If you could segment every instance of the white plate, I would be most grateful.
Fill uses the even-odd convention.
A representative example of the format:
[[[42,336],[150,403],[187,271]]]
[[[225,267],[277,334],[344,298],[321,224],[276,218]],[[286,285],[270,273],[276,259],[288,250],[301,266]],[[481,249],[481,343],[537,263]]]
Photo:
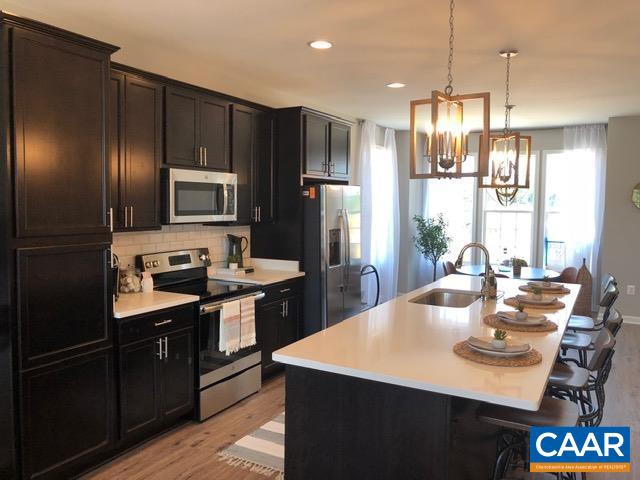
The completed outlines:
[[[509,352],[483,349],[475,346],[467,342],[467,345],[472,349],[476,351],[490,356],[503,357],[516,357],[524,355],[530,352],[533,348],[530,344],[529,347],[526,351],[522,352]]]
[[[556,295],[562,294],[566,294],[570,293],[570,290],[564,287],[554,288],[540,287],[543,292],[545,292]],[[534,289],[535,288],[529,285],[520,285],[519,289],[526,292],[533,292]]]
[[[526,284],[531,287],[538,287],[542,289],[548,290],[552,289],[553,290],[559,290],[564,288],[563,284],[551,282],[546,287],[542,281],[531,281]]]
[[[543,296],[542,299],[538,300],[533,299],[533,297],[528,295],[516,295],[516,300],[522,302],[523,304],[538,305],[552,305],[556,303],[558,297],[552,296]]]
[[[546,316],[542,315],[542,316],[528,314],[530,315],[524,320],[519,320],[513,316],[509,316],[497,314],[498,318],[507,323],[515,325],[528,326],[538,326],[543,324],[547,321]]]

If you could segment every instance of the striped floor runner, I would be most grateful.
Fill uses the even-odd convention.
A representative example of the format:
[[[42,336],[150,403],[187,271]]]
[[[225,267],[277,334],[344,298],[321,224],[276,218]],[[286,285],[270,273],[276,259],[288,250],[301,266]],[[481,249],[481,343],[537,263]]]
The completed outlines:
[[[285,437],[284,412],[275,418],[250,434],[242,438],[229,447],[219,452],[218,455],[230,465],[240,467],[279,480],[284,480],[284,441]]]

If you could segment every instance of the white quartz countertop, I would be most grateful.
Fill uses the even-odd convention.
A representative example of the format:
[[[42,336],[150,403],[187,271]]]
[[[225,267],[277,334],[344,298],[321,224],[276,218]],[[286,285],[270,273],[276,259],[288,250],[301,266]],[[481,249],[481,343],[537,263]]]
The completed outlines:
[[[114,317],[119,319],[141,314],[155,311],[199,301],[199,297],[195,295],[191,295],[176,293],[159,291],[155,291],[148,293],[121,293],[117,302],[114,303]]]
[[[243,275],[236,275],[221,273],[208,273],[209,279],[241,283],[245,283],[264,286],[265,285],[273,284],[292,279],[304,276],[305,272],[294,271],[274,270],[260,269],[256,268],[254,272]]]
[[[517,287],[527,282],[498,278],[498,291],[505,295],[496,301],[476,301],[466,308],[438,307],[413,303],[408,301],[423,293],[436,288],[479,292],[481,278],[463,275],[450,275],[438,281],[378,306],[279,350],[273,353],[273,359],[282,363],[477,400],[529,410],[537,410],[545,390],[547,379],[555,361],[566,325],[579,291],[580,285],[566,284],[572,293],[559,298],[567,305],[563,310],[543,313],[560,326],[556,332],[534,333],[509,331],[509,337],[519,342],[528,342],[542,354],[542,363],[527,367],[501,367],[478,364],[459,357],[451,350],[454,344],[472,336],[490,336],[493,330],[482,322],[483,317],[499,310],[514,310],[502,303],[503,299],[521,293]]]

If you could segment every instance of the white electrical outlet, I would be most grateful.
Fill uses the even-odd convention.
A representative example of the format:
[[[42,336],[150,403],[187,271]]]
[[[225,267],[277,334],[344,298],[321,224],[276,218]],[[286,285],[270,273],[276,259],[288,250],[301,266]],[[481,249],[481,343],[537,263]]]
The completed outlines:
[[[636,293],[636,286],[634,285],[627,285],[627,294],[630,295],[635,295]]]

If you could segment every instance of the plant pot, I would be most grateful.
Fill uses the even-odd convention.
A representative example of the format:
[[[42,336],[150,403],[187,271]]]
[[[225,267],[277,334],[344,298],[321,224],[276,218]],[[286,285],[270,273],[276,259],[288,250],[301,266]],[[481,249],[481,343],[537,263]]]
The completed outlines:
[[[528,317],[528,313],[525,311],[517,311],[515,314],[515,318],[519,321],[523,321],[527,319]]]
[[[518,277],[521,275],[522,267],[521,265],[513,265],[512,270],[514,277]]]
[[[505,349],[506,347],[506,341],[504,340],[493,339],[492,342],[492,346],[497,349]]]
[[[237,270],[238,268],[238,263],[229,263],[229,264],[228,268],[232,270]]]

